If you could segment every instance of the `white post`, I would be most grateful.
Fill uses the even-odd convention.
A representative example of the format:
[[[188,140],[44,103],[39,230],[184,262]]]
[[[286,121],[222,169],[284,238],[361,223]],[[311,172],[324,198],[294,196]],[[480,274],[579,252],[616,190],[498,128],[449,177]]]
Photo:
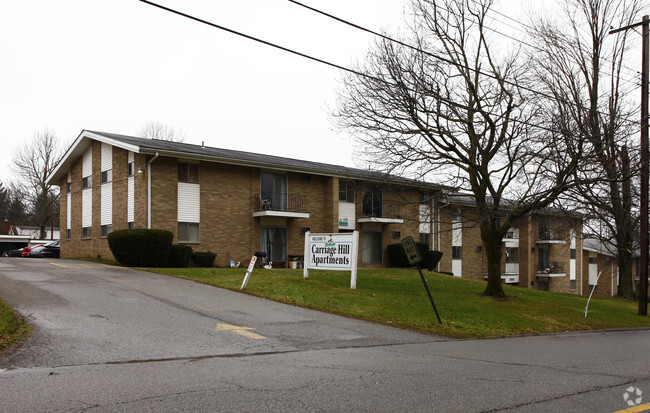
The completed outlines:
[[[353,233],[354,235],[354,242],[351,255],[352,264],[351,275],[351,289],[356,289],[357,275],[358,260],[359,232],[355,230]]]
[[[253,255],[253,256],[248,267],[247,272],[243,281],[241,288],[241,290],[245,289],[249,280],[257,259],[257,256]]]
[[[308,279],[309,277],[309,271],[308,266],[309,268],[310,258],[309,241],[310,231],[307,231],[305,234],[304,254],[303,263],[303,275],[304,279]]]

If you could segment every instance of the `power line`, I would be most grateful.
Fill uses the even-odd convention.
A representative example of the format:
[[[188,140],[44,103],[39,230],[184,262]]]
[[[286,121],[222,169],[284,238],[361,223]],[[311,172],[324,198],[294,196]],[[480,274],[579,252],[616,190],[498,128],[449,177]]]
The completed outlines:
[[[290,2],[314,12],[352,27],[359,30],[369,33],[373,35],[408,48],[417,52],[434,58],[454,66],[458,66],[457,62],[447,58],[422,49],[391,37],[351,22],[315,8],[299,2],[296,0],[287,0]],[[557,99],[557,97],[548,94],[520,84],[501,78],[497,75],[484,72],[480,70],[468,67],[467,70],[496,80],[515,87],[549,99]],[[563,103],[573,106],[583,110],[589,110],[589,108],[583,107],[574,102],[568,101],[563,101]],[[455,15],[460,18],[467,19],[463,16],[460,16],[449,10],[445,9],[448,12]],[[628,120],[631,123],[636,121]]]
[[[374,76],[334,63],[258,38],[208,21],[153,2],[148,0],[139,0],[139,1],[157,8],[218,29],[292,54],[362,77],[386,84],[390,86],[392,84],[382,78]],[[533,127],[553,133],[562,133],[557,130],[545,126],[511,118],[511,122]],[[354,24],[332,16],[332,18],[376,35],[398,43],[410,48],[414,47]],[[437,98],[449,105],[465,110],[471,109],[465,105],[455,102],[448,98],[438,95]],[[545,96],[541,93],[499,78],[497,76],[483,73],[470,68],[470,70],[521,88]],[[455,65],[452,61],[436,55],[423,51],[421,52]],[[292,0],[288,0],[297,4],[310,9],[310,8]],[[327,14],[314,9],[316,12],[327,15]]]

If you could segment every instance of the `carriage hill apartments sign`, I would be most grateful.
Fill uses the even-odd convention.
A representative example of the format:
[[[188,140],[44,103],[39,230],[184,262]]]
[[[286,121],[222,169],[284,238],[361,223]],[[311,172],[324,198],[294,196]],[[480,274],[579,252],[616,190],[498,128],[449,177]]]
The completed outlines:
[[[328,270],[351,271],[351,289],[356,289],[357,268],[358,254],[358,230],[351,233],[317,234],[313,234],[308,231],[305,235],[304,264],[304,277],[306,280],[309,276],[309,270]]]

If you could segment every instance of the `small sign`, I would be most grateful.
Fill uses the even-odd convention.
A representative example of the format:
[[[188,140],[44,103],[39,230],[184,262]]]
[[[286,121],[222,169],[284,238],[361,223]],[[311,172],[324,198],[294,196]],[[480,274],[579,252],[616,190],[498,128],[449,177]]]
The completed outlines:
[[[351,233],[313,233],[308,232],[305,234],[304,265],[303,275],[305,279],[309,279],[309,270],[326,270],[351,271],[351,289],[356,289],[358,246],[358,230]]]
[[[415,265],[422,261],[419,251],[415,242],[412,236],[409,236],[401,240],[402,244],[408,260],[411,265]]]
[[[252,257],[243,281],[241,288],[241,291],[245,289],[250,278],[252,272],[255,266],[256,260],[257,260],[257,256],[253,255]]]

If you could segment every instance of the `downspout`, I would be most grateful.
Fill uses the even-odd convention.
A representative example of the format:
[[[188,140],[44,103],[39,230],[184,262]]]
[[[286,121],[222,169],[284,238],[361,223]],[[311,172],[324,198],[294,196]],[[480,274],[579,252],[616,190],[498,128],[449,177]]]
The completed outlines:
[[[157,151],[155,155],[147,164],[148,192],[148,229],[151,229],[151,221],[152,217],[151,206],[152,201],[151,188],[151,166],[154,161],[159,157],[159,153]]]
[[[441,199],[439,203],[437,218],[438,222],[438,231],[437,235],[438,251],[441,251],[441,210],[449,205],[447,194],[446,195],[443,191]],[[437,270],[439,273],[440,269],[440,262],[439,260]]]

